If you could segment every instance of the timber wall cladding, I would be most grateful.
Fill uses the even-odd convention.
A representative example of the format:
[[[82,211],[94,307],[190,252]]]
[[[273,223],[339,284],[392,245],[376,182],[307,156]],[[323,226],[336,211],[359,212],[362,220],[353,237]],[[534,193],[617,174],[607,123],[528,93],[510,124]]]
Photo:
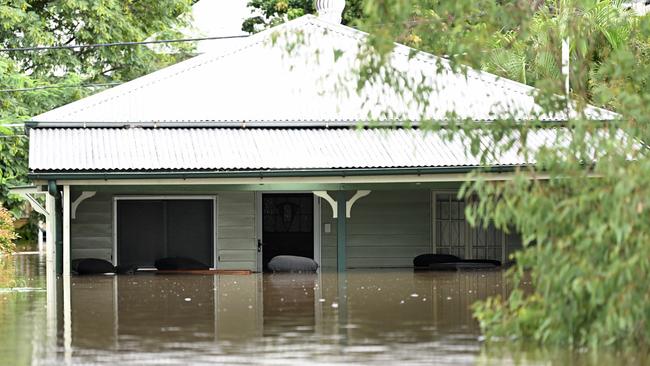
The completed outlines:
[[[112,194],[105,192],[98,192],[95,196],[85,200],[78,206],[76,213],[76,219],[71,219],[70,233],[71,245],[71,255],[72,259],[78,258],[93,257],[112,260],[113,242],[113,219]],[[70,198],[74,201],[79,196],[81,192],[77,191],[73,191]]]
[[[217,195],[218,214],[217,219],[217,254],[219,259],[218,266],[223,269],[244,269],[255,270],[257,258],[255,222],[255,192],[228,192],[192,192],[201,195]],[[77,209],[77,218],[71,221],[71,250],[72,258],[95,257],[111,260],[113,247],[113,198],[116,194],[108,192],[98,192],[95,196],[82,202]],[[183,192],[158,193],[150,195],[169,195],[188,194]],[[147,195],[148,193],[140,190],[133,195]],[[72,195],[73,200],[79,196],[80,192],[76,191]],[[119,193],[120,197],[130,193]]]
[[[220,269],[241,269],[256,270],[257,266],[257,252],[255,202],[255,192],[222,192],[218,194],[217,243],[219,266]]]
[[[347,247],[346,251],[348,268],[397,267],[412,267],[413,258],[419,254],[431,252],[430,231],[430,190],[405,190],[403,191],[374,191],[369,195],[358,200],[353,207],[347,225]],[[331,233],[322,232],[322,264],[324,268],[334,268],[336,264],[336,220],[332,218],[332,210],[328,203],[323,203],[321,207],[322,223],[331,225]]]

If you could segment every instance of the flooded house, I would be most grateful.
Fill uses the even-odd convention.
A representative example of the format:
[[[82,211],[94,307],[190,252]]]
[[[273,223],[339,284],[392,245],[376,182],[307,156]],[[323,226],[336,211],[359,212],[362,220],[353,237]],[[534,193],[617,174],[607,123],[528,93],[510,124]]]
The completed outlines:
[[[262,271],[275,255],[295,255],[314,259],[324,269],[343,271],[359,268],[411,267],[415,256],[425,253],[448,253],[464,258],[504,260],[521,245],[518,235],[502,233],[494,228],[471,228],[464,215],[466,202],[456,194],[467,173],[482,165],[479,159],[466,153],[467,140],[460,134],[449,140],[442,131],[428,129],[420,121],[443,123],[453,116],[486,124],[507,115],[521,121],[542,119],[552,122],[567,120],[567,115],[541,116],[532,87],[477,70],[455,70],[445,59],[397,44],[389,57],[389,67],[430,92],[425,101],[372,80],[357,93],[359,56],[369,35],[340,24],[343,1],[317,1],[320,16],[307,15],[238,41],[37,116],[29,122],[29,176],[34,186],[15,190],[27,196],[46,195],[45,207],[31,197],[33,205],[47,217],[48,250],[48,271],[68,275],[74,258],[102,258],[115,264],[150,268],[159,257],[191,257],[216,269]],[[496,159],[484,174],[487,180],[508,180],[514,168],[529,164],[514,148]],[[552,137],[552,131],[540,130],[528,137],[531,143],[541,145]],[[585,111],[591,118],[610,119],[612,114],[591,106]]]

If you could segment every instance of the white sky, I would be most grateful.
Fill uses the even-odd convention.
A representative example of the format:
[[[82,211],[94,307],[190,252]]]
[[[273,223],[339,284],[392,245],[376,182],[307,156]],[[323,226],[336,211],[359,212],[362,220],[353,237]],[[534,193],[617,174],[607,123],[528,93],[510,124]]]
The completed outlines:
[[[194,19],[193,24],[196,31],[190,32],[192,36],[225,36],[247,34],[241,30],[241,25],[243,20],[251,16],[251,12],[246,5],[249,0],[201,0],[193,6],[193,15]],[[222,48],[237,41],[223,40],[211,40],[198,43],[197,51],[201,53]]]

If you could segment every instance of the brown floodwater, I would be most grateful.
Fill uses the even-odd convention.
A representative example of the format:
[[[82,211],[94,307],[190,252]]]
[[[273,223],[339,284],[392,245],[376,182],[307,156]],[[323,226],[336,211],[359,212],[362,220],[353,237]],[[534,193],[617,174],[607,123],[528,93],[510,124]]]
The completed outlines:
[[[507,295],[509,288],[502,271],[416,272],[407,269],[393,270],[351,270],[347,273],[222,275],[167,275],[141,274],[129,276],[75,276],[70,279],[70,295],[67,299],[62,292],[63,280],[57,279],[55,296],[47,295],[43,258],[37,255],[18,255],[4,259],[0,271],[0,365],[45,364],[145,365],[258,364],[287,365],[330,364],[414,364],[441,365],[488,364],[562,365],[567,364],[644,364],[648,359],[640,352],[621,354],[539,349],[512,345],[487,346],[481,342],[479,328],[471,313],[471,304],[488,296]]]

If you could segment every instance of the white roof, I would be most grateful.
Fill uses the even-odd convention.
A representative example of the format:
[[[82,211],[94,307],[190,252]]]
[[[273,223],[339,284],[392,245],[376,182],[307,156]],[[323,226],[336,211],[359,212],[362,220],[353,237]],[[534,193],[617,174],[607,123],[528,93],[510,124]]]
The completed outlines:
[[[343,25],[330,23],[308,15],[234,43],[226,50],[204,54],[34,117],[35,122],[51,122],[50,126],[99,125],[162,125],[166,123],[183,126],[197,125],[240,126],[350,125],[365,121],[380,120],[398,123],[425,119],[446,120],[449,113],[478,121],[488,121],[513,115],[518,119],[566,120],[566,115],[542,115],[533,98],[534,88],[484,72],[470,69],[466,75],[451,71],[446,60],[424,53],[418,53],[412,58],[413,49],[397,44],[390,65],[417,81],[424,77],[422,84],[433,89],[424,115],[408,93],[402,96],[382,84],[367,88],[360,95],[355,92],[358,78],[350,69],[357,66],[357,53],[368,35]],[[589,117],[596,119],[612,119],[614,113],[590,106],[586,112]],[[287,50],[291,44],[297,45],[290,54]],[[381,114],[390,110],[389,116]]]
[[[468,155],[466,147],[469,141],[459,133],[450,140],[441,132],[424,131],[416,129],[397,129],[301,128],[297,129],[283,128],[59,128],[37,128],[30,130],[29,168],[32,172],[67,171],[218,170],[222,171],[245,170],[310,170],[333,169],[470,167],[482,166],[479,159]],[[530,163],[517,152],[521,146],[517,144],[490,163],[494,166],[518,166]],[[557,131],[550,129],[531,132],[528,136],[528,146],[533,149],[555,141]]]

